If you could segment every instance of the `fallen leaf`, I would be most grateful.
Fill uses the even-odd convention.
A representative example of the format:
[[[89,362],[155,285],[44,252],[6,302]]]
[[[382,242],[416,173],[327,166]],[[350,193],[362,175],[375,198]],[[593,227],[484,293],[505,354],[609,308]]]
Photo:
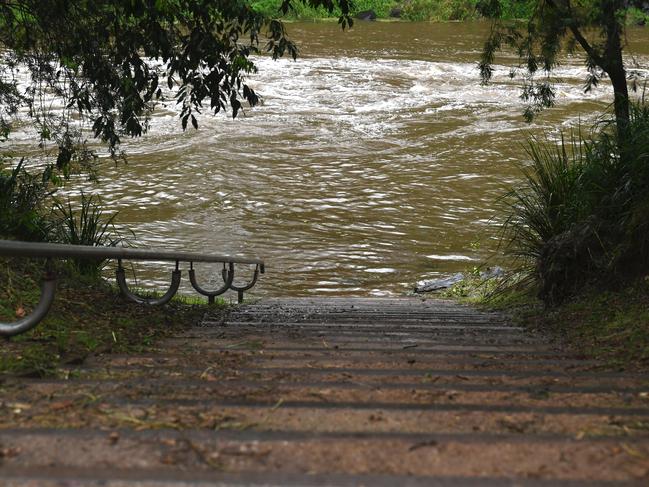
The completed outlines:
[[[53,411],[58,411],[69,408],[70,407],[74,405],[74,401],[70,400],[63,400],[65,401],[61,401],[50,404],[49,408]]]
[[[15,316],[18,318],[23,318],[26,314],[26,313],[25,309],[21,306],[19,306],[16,310],[15,312]]]
[[[161,457],[160,462],[165,465],[173,465],[179,462],[173,453],[168,453],[166,454],[165,454]]]
[[[621,445],[620,445],[625,452],[631,456],[638,458],[643,458],[643,459],[647,457],[647,455],[640,451],[631,447],[631,446],[626,443],[621,443]]]
[[[409,451],[411,452],[424,447],[434,447],[438,445],[438,442],[435,440],[427,440],[429,441],[424,441],[416,443],[410,446],[408,450]]]
[[[0,458],[12,458],[20,454],[21,452],[21,448],[17,447],[10,447],[6,448],[0,448]]]
[[[27,410],[31,408],[31,404],[21,403],[10,403],[6,405],[13,410],[11,411],[16,414],[19,414],[23,412],[23,410]]]

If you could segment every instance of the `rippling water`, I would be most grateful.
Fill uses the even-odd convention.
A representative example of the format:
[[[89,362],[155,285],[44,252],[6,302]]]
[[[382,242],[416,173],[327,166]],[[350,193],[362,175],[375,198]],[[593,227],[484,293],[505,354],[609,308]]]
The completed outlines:
[[[498,69],[493,84],[481,87],[475,63],[487,31],[484,24],[357,23],[353,30],[342,34],[336,24],[290,24],[289,31],[302,47],[299,61],[257,59],[259,70],[252,83],[263,96],[263,104],[237,119],[203,116],[199,130],[182,133],[173,103],[155,113],[150,134],[124,144],[130,156],[128,165],[104,164],[99,186],[85,185],[121,213],[119,221],[134,230],[140,243],[154,247],[257,255],[267,260],[267,273],[255,291],[268,295],[344,294],[389,295],[411,291],[416,281],[466,269],[494,255],[496,199],[517,176],[513,163],[523,160],[525,137],[592,120],[611,102],[607,85],[586,96],[581,92],[585,73],[580,58],[567,59],[558,71],[558,107],[543,114],[533,126],[523,123],[519,87],[508,78],[508,68]],[[639,64],[649,65],[648,33],[641,29],[630,34]],[[161,268],[148,266],[148,276],[158,281],[164,277]]]

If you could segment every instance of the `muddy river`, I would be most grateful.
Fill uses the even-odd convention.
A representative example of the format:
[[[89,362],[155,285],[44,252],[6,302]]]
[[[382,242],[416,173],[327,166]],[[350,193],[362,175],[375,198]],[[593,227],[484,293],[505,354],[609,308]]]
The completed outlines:
[[[556,135],[558,129],[592,122],[611,101],[607,83],[586,96],[582,91],[585,74],[581,58],[567,58],[557,71],[557,107],[544,113],[530,126],[523,121],[519,85],[508,78],[507,58],[500,58],[493,84],[481,87],[476,63],[488,26],[484,24],[382,23],[357,23],[352,31],[342,33],[335,23],[293,23],[287,29],[300,46],[301,56],[297,61],[257,58],[259,72],[251,80],[264,102],[235,120],[222,116],[203,116],[199,130],[182,133],[174,104],[156,112],[149,135],[123,144],[129,155],[128,165],[102,164],[99,184],[81,183],[74,188],[100,193],[107,204],[119,211],[119,222],[133,229],[141,245],[198,251],[255,255],[267,260],[267,273],[256,289],[257,295],[397,295],[411,290],[417,281],[468,269],[485,261],[507,265],[496,249],[498,198],[518,176],[515,164],[525,160],[523,146],[530,135]],[[630,31],[630,42],[637,63],[649,66],[649,28]],[[138,265],[144,276],[159,282],[167,278],[164,264]]]

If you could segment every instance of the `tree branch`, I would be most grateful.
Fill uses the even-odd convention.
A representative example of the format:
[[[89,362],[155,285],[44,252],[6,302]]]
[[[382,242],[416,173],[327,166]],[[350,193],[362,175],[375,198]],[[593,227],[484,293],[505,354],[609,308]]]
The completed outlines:
[[[546,0],[546,3],[552,8],[564,14],[569,20],[568,27],[575,38],[587,55],[599,66],[607,72],[607,64],[604,58],[600,55],[597,52],[590,44],[581,32],[576,24],[574,15],[570,5],[569,0],[566,1],[566,9],[564,12],[555,0]]]

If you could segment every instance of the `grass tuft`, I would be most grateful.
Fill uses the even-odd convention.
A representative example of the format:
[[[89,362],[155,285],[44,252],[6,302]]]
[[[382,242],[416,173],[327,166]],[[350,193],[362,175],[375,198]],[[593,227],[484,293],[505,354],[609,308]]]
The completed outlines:
[[[509,191],[503,199],[507,216],[504,222],[502,241],[506,251],[517,260],[518,271],[526,274],[531,288],[536,288],[541,299],[549,304],[557,304],[578,293],[586,284],[609,288],[624,285],[641,275],[649,274],[649,223],[646,217],[649,206],[649,196],[645,190],[649,185],[649,106],[640,104],[634,106],[630,126],[625,139],[621,141],[616,138],[616,131],[609,125],[596,129],[593,136],[585,138],[580,131],[556,145],[534,139],[528,145],[529,165],[522,167],[523,183]]]
[[[58,199],[54,198],[54,205],[50,219],[50,240],[60,243],[91,246],[115,246],[127,240],[116,229],[114,223],[118,213],[107,214],[99,196],[81,193],[78,209],[69,199],[65,203]],[[83,274],[98,277],[105,264],[105,260],[81,259],[74,259],[72,262],[76,269]]]
[[[181,332],[199,321],[205,311],[205,306],[190,305],[175,301],[163,307],[149,307],[127,302],[110,286],[102,280],[82,275],[61,264],[57,270],[60,277],[54,303],[46,319],[30,332],[4,340],[0,353],[0,375],[55,376],[61,368],[82,362],[90,355],[102,353],[140,353],[149,350],[162,338]],[[21,259],[0,259],[0,321],[10,323],[20,316],[29,313],[39,298],[39,282],[43,269],[43,263]]]

